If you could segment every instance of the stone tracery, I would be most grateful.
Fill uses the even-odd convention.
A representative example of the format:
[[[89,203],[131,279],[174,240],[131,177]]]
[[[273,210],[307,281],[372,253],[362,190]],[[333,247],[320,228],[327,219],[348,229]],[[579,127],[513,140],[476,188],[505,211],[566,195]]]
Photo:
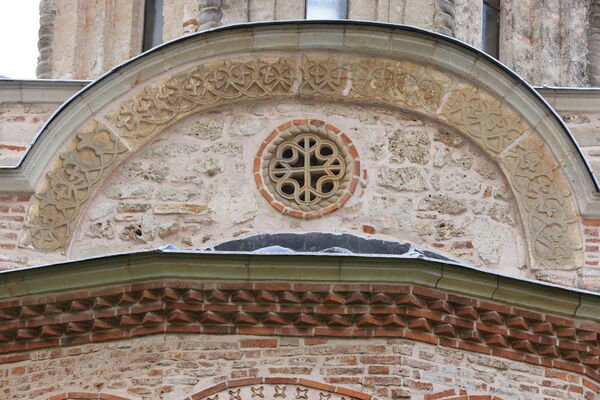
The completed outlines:
[[[268,145],[260,148],[256,160],[262,163],[262,172],[254,170],[259,182],[259,189],[265,198],[274,206],[276,201],[282,204],[285,212],[298,217],[316,217],[340,207],[347,200],[354,190],[358,179],[359,161],[349,149],[348,144],[354,148],[348,137],[337,129],[321,121],[312,121],[295,120],[276,129],[268,139]],[[327,208],[333,204],[335,208]]]

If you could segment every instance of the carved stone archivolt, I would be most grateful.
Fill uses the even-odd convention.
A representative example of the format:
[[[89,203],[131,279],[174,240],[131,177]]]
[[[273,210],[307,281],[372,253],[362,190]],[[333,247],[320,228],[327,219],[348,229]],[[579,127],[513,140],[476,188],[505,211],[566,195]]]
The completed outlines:
[[[356,149],[349,138],[337,128],[322,121],[314,120],[295,120],[276,128],[262,144],[255,159],[255,178],[260,192],[270,204],[285,214],[305,218],[317,217],[335,210],[342,206],[353,193],[360,177],[360,163]]]
[[[438,69],[412,62],[372,57],[361,57],[339,54],[327,56],[321,54],[296,53],[284,56],[261,56],[229,58],[198,65],[146,86],[132,97],[122,100],[114,110],[106,110],[106,122],[129,148],[138,148],[166,128],[187,115],[224,104],[247,100],[293,98],[368,103],[395,107],[440,121],[453,127],[476,143],[504,169],[518,197],[520,211],[531,250],[530,254],[534,267],[558,266],[565,260],[577,260],[581,249],[581,233],[575,228],[576,212],[572,191],[559,168],[543,174],[553,177],[554,181],[543,189],[548,192],[541,199],[539,191],[542,178],[533,178],[515,168],[520,155],[540,150],[529,141],[521,141],[527,131],[534,137],[538,135],[507,102],[465,80]],[[54,187],[60,180],[53,171],[38,195],[45,207],[44,218],[37,217],[36,207],[32,208],[32,230],[33,244],[37,249],[49,251],[63,248],[68,244],[74,223],[93,185],[89,185],[63,210],[54,206],[63,200],[59,194],[47,194],[48,187]],[[303,210],[285,203],[285,196],[280,193],[280,199],[275,199],[274,205],[291,213],[320,212]],[[543,158],[553,165],[558,165],[553,155],[543,146]],[[558,204],[570,210],[568,214],[552,211]],[[103,158],[108,159],[119,153],[110,152]],[[102,167],[96,170],[103,174],[108,168]],[[60,158],[68,157],[70,150]]]
[[[224,382],[189,396],[184,400],[254,400],[269,399],[292,400],[378,400],[375,396],[349,389],[300,378],[275,377],[271,378],[249,378]]]
[[[30,242],[37,249],[43,251],[64,251],[69,242],[82,211],[85,207],[93,191],[121,155],[128,151],[121,141],[116,137],[101,124],[97,124],[94,128],[78,133],[70,149],[61,155],[58,166],[48,173],[44,185],[38,192],[30,211],[29,221],[30,229]]]
[[[582,244],[577,240],[579,236],[579,228],[575,205],[567,183],[559,171],[558,165],[552,160],[540,139],[532,136],[526,136],[507,153],[503,157],[505,161],[502,165],[517,197],[526,231],[530,234],[531,244],[529,249],[534,269],[546,268],[553,269],[576,269],[583,261],[577,257]]]
[[[131,144],[141,144],[173,122],[191,113],[207,107],[243,99],[264,98],[293,95],[293,89],[296,79],[296,60],[279,58],[227,60],[207,65],[201,65],[156,84],[148,86],[135,97],[122,103],[114,114],[109,118],[118,130],[121,136]]]

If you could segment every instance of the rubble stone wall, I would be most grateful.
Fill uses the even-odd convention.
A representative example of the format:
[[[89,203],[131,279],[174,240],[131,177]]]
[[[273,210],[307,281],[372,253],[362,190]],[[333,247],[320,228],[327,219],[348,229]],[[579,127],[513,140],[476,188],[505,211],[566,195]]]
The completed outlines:
[[[261,102],[222,108],[217,112],[189,117],[166,131],[114,171],[91,202],[70,250],[70,258],[157,247],[169,243],[182,248],[195,248],[259,232],[314,231],[342,231],[379,236],[416,243],[451,255],[473,265],[496,267],[500,265],[524,266],[527,262],[517,209],[511,191],[498,167],[473,144],[462,136],[436,123],[380,108],[317,103]],[[341,209],[320,218],[309,220],[282,215],[263,198],[254,184],[252,162],[264,138],[278,125],[301,118],[323,120],[342,130],[356,145],[363,169],[361,181],[354,194]]]

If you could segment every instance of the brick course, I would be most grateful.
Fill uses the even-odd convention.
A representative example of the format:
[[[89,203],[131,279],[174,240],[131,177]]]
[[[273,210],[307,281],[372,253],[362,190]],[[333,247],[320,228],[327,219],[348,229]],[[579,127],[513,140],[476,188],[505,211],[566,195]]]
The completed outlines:
[[[270,336],[304,336],[319,343],[327,337],[354,338],[400,338],[513,360],[585,375],[595,382],[600,382],[600,324],[589,321],[568,320],[562,317],[543,314],[417,286],[384,284],[330,284],[266,282],[219,282],[157,281],[14,299],[0,303],[0,363],[11,363],[26,360],[32,350],[63,347],[167,333],[236,334]],[[275,346],[276,339],[245,339],[240,342],[242,348],[252,350]],[[387,376],[366,379],[375,384],[381,384],[391,379]],[[294,368],[274,369],[270,373],[294,373]],[[427,370],[427,365],[417,362],[419,370]]]
[[[288,382],[292,379],[305,379],[332,385],[384,399],[448,399],[473,400],[490,399],[513,400],[525,398],[529,400],[600,400],[600,386],[580,374],[488,355],[396,338],[322,338],[317,344],[310,338],[262,337],[180,334],[159,335],[30,351],[31,359],[0,365],[0,398],[13,400],[24,399],[36,400],[81,398],[118,399],[184,399],[204,391],[212,393],[229,386],[232,380],[244,379],[249,385],[257,379],[269,378],[276,382]],[[244,348],[241,340],[269,341],[270,347]],[[86,393],[97,397],[64,397],[66,393]]]

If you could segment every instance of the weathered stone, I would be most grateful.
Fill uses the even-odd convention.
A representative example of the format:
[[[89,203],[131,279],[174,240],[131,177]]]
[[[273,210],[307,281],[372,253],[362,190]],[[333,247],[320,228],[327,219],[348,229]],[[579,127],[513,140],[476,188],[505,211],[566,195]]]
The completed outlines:
[[[434,167],[440,168],[445,167],[456,167],[464,170],[468,170],[472,167],[473,158],[471,154],[454,154],[447,146],[435,152],[433,159],[433,163]]]
[[[197,193],[197,191],[192,189],[179,188],[173,187],[160,188],[157,194],[157,198],[162,201],[173,201],[184,202],[189,200],[194,197]]]
[[[432,233],[437,241],[441,241],[464,236],[465,234],[465,229],[461,226],[457,226],[456,221],[445,219],[434,221],[431,225],[425,224],[419,228],[423,234],[430,234]]]
[[[208,157],[195,160],[189,165],[190,169],[198,173],[205,173],[209,175],[209,176],[213,176],[223,171],[224,169],[224,164],[222,160],[212,157]]]
[[[203,205],[174,203],[169,204],[158,204],[153,207],[153,212],[156,214],[199,214],[205,212],[207,207]]]
[[[487,179],[494,179],[498,176],[498,172],[497,168],[488,163],[484,163],[480,165],[478,165],[475,169],[475,170],[478,174]]]
[[[377,196],[373,198],[369,205],[369,214],[379,221],[379,225],[385,228],[398,228],[410,230],[416,221],[411,199],[388,195],[384,196]]]
[[[136,184],[132,183],[124,184],[116,184],[112,185],[108,188],[106,192],[106,196],[113,199],[135,199],[142,198],[147,199],[151,198],[154,188],[150,184],[144,183]]]
[[[128,225],[123,228],[119,236],[122,240],[129,241],[137,241],[142,243],[146,243],[154,239],[154,223],[148,218],[142,218],[141,223],[133,224]]]
[[[88,226],[88,230],[85,233],[85,235],[91,238],[96,238],[115,239],[115,231],[113,226],[110,220],[104,220],[93,223]]]
[[[401,129],[394,132],[389,139],[388,143],[391,156],[391,161],[401,163],[406,159],[415,164],[425,164],[429,161],[430,143],[430,139],[426,132],[422,131]]]
[[[233,118],[229,131],[231,136],[235,137],[240,136],[251,136],[256,134],[260,132],[263,124],[264,119],[259,118],[255,117],[250,117],[243,115],[239,115]]]
[[[165,163],[157,164],[159,163],[152,164],[147,168],[143,167],[141,162],[138,161],[128,164],[123,173],[124,176],[131,179],[136,178],[140,178],[146,180],[157,182],[163,182],[165,178],[169,172],[169,168]]]
[[[400,191],[409,191],[418,192],[426,190],[428,187],[419,169],[415,167],[410,167],[394,168],[383,166],[378,169],[377,182],[380,185]]]
[[[238,159],[242,157],[243,151],[243,147],[239,145],[232,143],[217,143],[210,147],[209,151],[213,153],[220,154],[234,159]]]
[[[442,129],[438,129],[434,131],[433,140],[440,142],[450,147],[456,148],[460,148],[464,145],[464,140],[461,135]]]
[[[114,208],[114,204],[111,202],[104,201],[106,202],[100,202],[92,207],[88,215],[91,221],[93,221],[108,215],[112,212]]]
[[[502,249],[506,246],[509,248],[514,247],[512,239],[513,234],[507,227],[497,224],[490,223],[486,218],[476,217],[471,223],[467,225],[468,229],[474,249],[478,252],[479,256],[485,263],[496,264],[500,261]]]
[[[209,117],[209,118],[202,119],[185,126],[177,131],[177,133],[194,137],[203,140],[208,140],[212,141],[222,137],[223,121],[221,118],[212,117],[214,118]]]
[[[158,228],[158,236],[162,239],[163,239],[174,234],[178,232],[180,228],[180,224],[173,222],[171,223],[164,223],[159,225]]]
[[[423,211],[436,211],[443,214],[454,215],[458,215],[464,213],[467,209],[466,202],[459,199],[452,198],[446,195],[428,195],[419,202],[418,206],[418,210]]]
[[[505,185],[500,185],[502,186],[495,187],[493,191],[493,197],[496,199],[500,200],[509,201],[513,199],[512,190],[511,192],[510,188]]]
[[[516,219],[514,210],[509,206],[495,203],[488,209],[487,213],[491,218],[497,221],[510,225],[516,225]]]
[[[238,180],[224,179],[219,178],[213,182],[211,187],[213,195],[209,202],[209,208],[214,214],[222,216],[218,221],[225,226],[238,224],[252,220],[256,215],[258,207],[254,196],[254,192],[249,185],[246,185]]]
[[[151,205],[147,203],[119,203],[117,206],[117,212],[121,213],[140,212],[144,212],[150,209]]]
[[[440,175],[438,174],[433,174],[430,179],[430,181],[431,185],[434,190],[439,191],[441,187],[440,186]]]
[[[169,143],[167,144],[156,144],[150,149],[146,152],[145,156],[148,157],[157,156],[163,158],[175,158],[188,155],[195,152],[199,150],[199,146],[194,144],[182,143]]]
[[[445,174],[441,180],[441,189],[456,193],[465,194],[465,193],[472,194],[476,194],[480,192],[481,188],[481,184],[479,180],[474,176],[470,174],[462,172],[456,171],[458,172],[452,172]]]

